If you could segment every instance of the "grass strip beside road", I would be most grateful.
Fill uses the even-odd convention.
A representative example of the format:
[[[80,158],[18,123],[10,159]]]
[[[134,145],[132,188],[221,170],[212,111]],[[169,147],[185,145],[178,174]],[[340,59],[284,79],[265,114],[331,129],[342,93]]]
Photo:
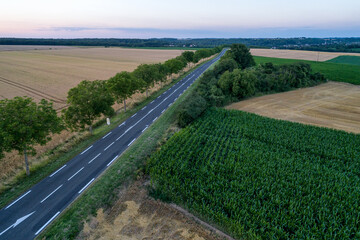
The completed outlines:
[[[26,176],[25,171],[16,176],[13,181],[9,183],[4,187],[0,189],[0,209],[4,207],[31,188],[31,187],[45,178],[62,166],[71,159],[83,151],[90,145],[111,130],[148,104],[170,88],[184,77],[205,63],[205,62],[194,68],[175,79],[169,84],[154,93],[143,101],[138,103],[132,108],[125,112],[118,113],[118,114],[111,118],[111,125],[107,126],[104,119],[95,124],[94,128],[93,135],[88,135],[75,140],[73,144],[65,149],[61,149],[61,146],[51,150],[44,154],[50,156],[49,159],[41,163],[30,168],[30,176]]]
[[[319,62],[303,60],[289,59],[276,58],[262,57],[254,56],[254,61],[255,59],[256,64],[263,64],[269,62],[271,62],[276,65],[285,64],[290,64],[298,62],[302,62],[310,64],[313,70],[313,71],[323,73],[328,80],[340,82],[345,82],[357,85],[360,85],[360,70],[359,66],[347,64],[334,63],[328,62]]]
[[[196,81],[187,91],[179,97],[177,101],[168,108],[131,146],[114,162],[112,166],[103,173],[83,195],[82,195],[55,220],[37,239],[72,239],[76,237],[83,227],[83,223],[87,220],[90,215],[96,215],[97,209],[109,207],[116,200],[120,188],[134,179],[139,172],[144,169],[145,164],[148,158],[157,148],[166,135],[167,131],[174,123],[176,119],[175,113],[177,108],[195,88],[199,81]]]

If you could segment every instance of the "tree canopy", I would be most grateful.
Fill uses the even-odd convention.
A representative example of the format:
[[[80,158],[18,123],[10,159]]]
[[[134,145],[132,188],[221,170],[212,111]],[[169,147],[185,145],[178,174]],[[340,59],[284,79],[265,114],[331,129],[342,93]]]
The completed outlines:
[[[25,97],[16,97],[13,99],[0,100],[0,136],[1,142],[0,146],[4,151],[9,152],[13,150],[18,150],[19,154],[23,152],[25,156],[26,171],[29,176],[29,165],[27,159],[27,153],[33,155],[37,153],[33,146],[37,144],[45,145],[51,139],[50,134],[58,133],[63,129],[63,125],[61,123],[61,119],[57,116],[56,112],[53,108],[52,103],[43,99],[37,105],[31,98]]]

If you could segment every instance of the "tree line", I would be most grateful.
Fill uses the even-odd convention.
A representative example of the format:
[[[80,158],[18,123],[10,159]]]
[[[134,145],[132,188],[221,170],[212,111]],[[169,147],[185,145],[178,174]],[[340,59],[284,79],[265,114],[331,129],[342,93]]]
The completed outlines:
[[[32,98],[26,97],[16,97],[12,99],[8,99],[0,100],[0,159],[4,157],[4,153],[16,150],[20,154],[24,154],[25,165],[27,175],[30,175],[29,168],[28,155],[35,155],[36,153],[34,146],[38,144],[43,145],[50,141],[52,134],[60,133],[62,130],[67,129],[74,131],[84,130],[88,127],[92,135],[92,127],[95,120],[102,116],[109,117],[113,116],[115,112],[112,106],[116,103],[124,102],[124,111],[126,111],[126,100],[134,94],[138,92],[145,92],[148,98],[148,90],[157,83],[164,83],[172,74],[176,74],[183,70],[190,63],[196,63],[203,59],[220,52],[223,48],[217,47],[210,49],[201,49],[194,52],[190,51],[186,51],[176,58],[170,59],[163,63],[151,64],[141,64],[132,72],[123,71],[119,73],[107,80],[99,80],[91,81],[85,80],[81,82],[75,87],[70,89],[68,93],[67,100],[68,108],[63,110],[59,117],[53,107],[53,103],[43,99],[37,104]]]
[[[264,94],[288,91],[296,88],[313,86],[326,81],[324,75],[318,72],[313,73],[309,64],[301,63],[303,62],[276,66],[271,63],[256,66],[253,58],[249,50],[245,45],[239,44],[233,44],[220,61],[212,70],[205,72],[199,82],[198,86],[194,92],[188,96],[188,99],[181,104],[177,112],[177,120],[180,127],[186,126],[197,118],[208,108],[212,106],[216,106],[220,107],[230,103],[238,101],[256,94]]]

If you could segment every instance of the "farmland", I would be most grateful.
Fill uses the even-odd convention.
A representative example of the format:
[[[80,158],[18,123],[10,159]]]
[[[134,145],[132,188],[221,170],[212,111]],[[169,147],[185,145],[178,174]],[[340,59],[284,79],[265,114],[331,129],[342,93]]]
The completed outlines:
[[[358,66],[354,65],[336,63],[326,62],[319,62],[303,60],[292,59],[278,58],[263,57],[255,56],[254,59],[257,64],[263,64],[268,62],[272,62],[272,63],[277,65],[284,64],[289,64],[297,62],[302,62],[310,64],[313,71],[323,73],[327,79],[332,81],[345,82],[353,84],[360,85],[360,69]]]
[[[360,56],[341,56],[337,57],[328,61],[329,62],[335,63],[348,64],[360,66]]]
[[[356,56],[360,57],[360,53],[350,53],[328,52],[306,51],[298,50],[294,50],[272,49],[258,49],[254,48],[256,49],[251,49],[251,54],[254,56],[258,56],[274,58],[295,59],[302,60],[317,61],[324,62],[322,61],[327,61],[334,58],[345,55]]]
[[[212,108],[193,124],[174,135],[150,160],[149,169],[156,195],[183,205],[207,219],[223,227],[236,238],[293,239],[348,239],[358,237],[359,226],[360,182],[359,176],[360,136],[343,132],[261,117],[253,114],[237,111]]]
[[[4,46],[0,52],[0,98],[11,98],[15,96],[28,96],[38,100],[43,98],[54,101],[54,108],[59,109],[64,107],[68,90],[77,85],[80,81],[85,80],[107,79],[113,76],[118,72],[123,71],[133,71],[140,63],[152,63],[163,62],[181,54],[181,50],[157,50],[135,49],[111,48],[86,48],[64,47],[56,47],[50,50],[51,47],[31,47],[27,46],[26,48],[19,46],[20,51],[16,51],[16,47],[11,48],[8,52]]]
[[[355,133],[360,133],[360,87],[345,83],[333,82],[329,82],[321,85],[309,88],[305,88],[283,93],[272,94],[253,98],[231,104],[225,108],[240,110],[255,113],[263,116],[307,124],[337,129]]]

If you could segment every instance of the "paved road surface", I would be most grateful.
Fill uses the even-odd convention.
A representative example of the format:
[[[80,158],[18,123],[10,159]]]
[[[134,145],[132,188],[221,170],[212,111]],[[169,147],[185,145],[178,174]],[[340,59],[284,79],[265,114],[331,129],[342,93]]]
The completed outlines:
[[[44,179],[6,207],[0,210],[0,239],[22,240],[33,239],[67,207],[76,198],[105,170],[149,127],[182,93],[212,64],[226,51],[223,51],[219,56],[199,68],[184,78],[156,99],[105,135],[67,163],[49,176]]]

